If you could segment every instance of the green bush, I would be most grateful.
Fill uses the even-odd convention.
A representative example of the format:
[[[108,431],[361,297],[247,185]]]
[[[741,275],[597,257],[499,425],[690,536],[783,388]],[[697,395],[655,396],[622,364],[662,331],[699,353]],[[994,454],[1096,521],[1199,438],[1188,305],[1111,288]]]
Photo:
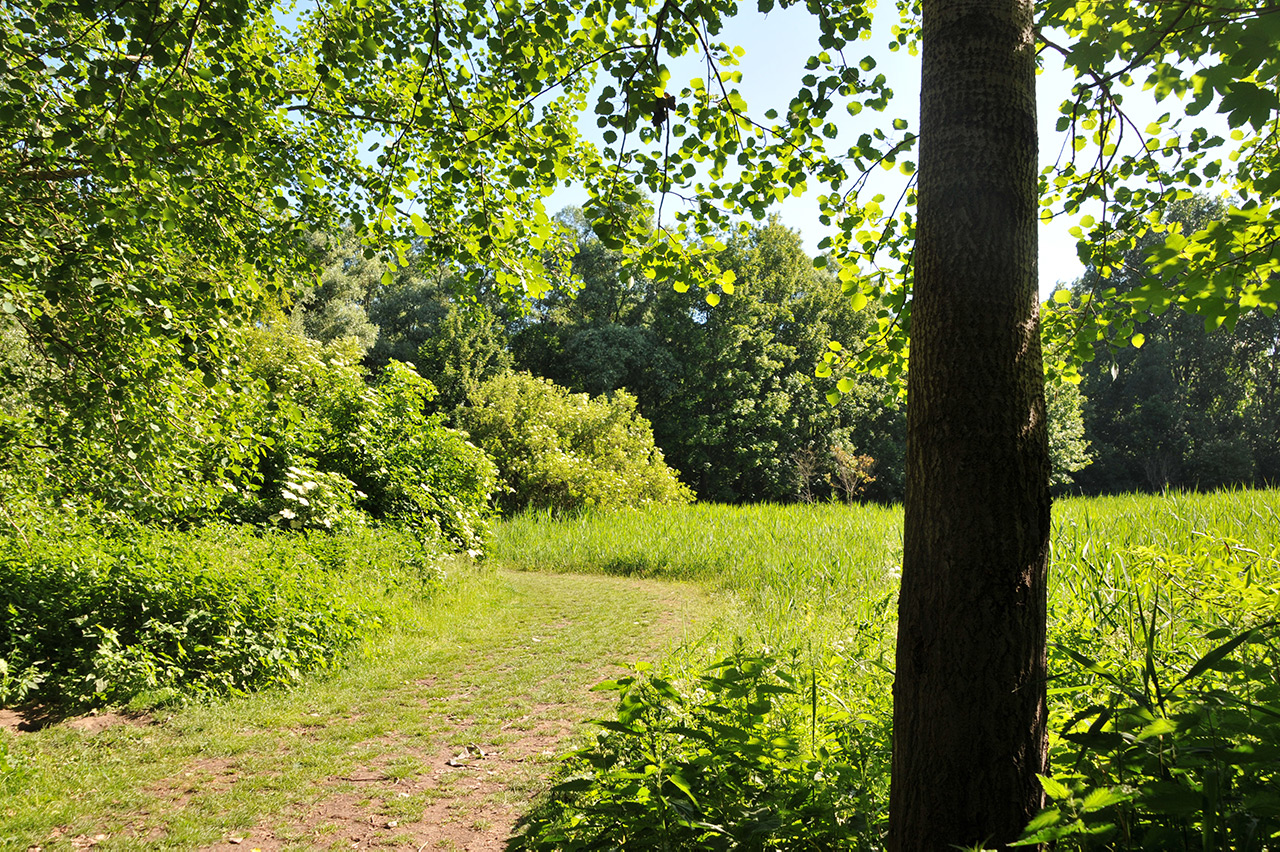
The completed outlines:
[[[676,849],[685,850],[857,850],[882,848],[886,824],[890,735],[886,713],[871,714],[833,700],[831,676],[766,655],[738,653],[714,665],[685,692],[641,664],[638,675],[607,682],[596,688],[618,693],[617,719],[596,722],[603,730],[595,744],[574,754],[562,781],[552,789],[550,799],[534,813],[516,847],[531,850]]]
[[[231,694],[297,682],[308,672],[325,671],[339,665],[345,651],[382,621],[388,589],[428,593],[434,584],[433,559],[409,533],[363,530],[353,534],[259,535],[243,528],[217,527],[181,533],[135,526],[100,534],[75,519],[54,517],[24,535],[0,537],[0,706],[37,703],[69,710],[129,702],[142,695],[156,701],[208,694]]]
[[[373,517],[408,524],[459,549],[481,552],[486,538],[489,500],[497,482],[494,464],[461,434],[443,425],[441,416],[427,417],[423,410],[436,391],[406,363],[390,362],[372,387],[366,383],[350,341],[340,340],[322,345],[281,328],[257,331],[246,348],[246,368],[263,390],[255,429],[267,439],[268,447],[253,474],[243,482],[242,493],[229,501],[234,517],[255,522],[271,521],[287,528],[344,529],[360,523],[359,507]]]
[[[460,424],[495,461],[505,490],[499,498],[504,510],[546,509],[561,513],[591,508],[608,509],[649,504],[691,502],[693,494],[664,462],[661,450],[654,445],[651,424],[637,413],[635,397],[620,389],[610,397],[573,394],[551,382],[522,372],[494,377],[478,387],[459,416]]]

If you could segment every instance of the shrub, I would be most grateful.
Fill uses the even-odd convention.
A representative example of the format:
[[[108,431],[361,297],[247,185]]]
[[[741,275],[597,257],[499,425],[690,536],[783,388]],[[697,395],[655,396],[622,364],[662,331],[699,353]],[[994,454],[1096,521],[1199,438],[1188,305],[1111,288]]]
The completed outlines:
[[[565,512],[589,508],[609,509],[658,503],[691,502],[693,493],[679,481],[654,443],[650,423],[637,413],[635,397],[620,389],[610,397],[573,394],[553,383],[522,372],[494,377],[478,387],[460,414],[460,424],[495,461],[505,490],[499,498],[505,510],[543,509]]]
[[[890,737],[886,712],[871,715],[830,700],[832,684],[825,674],[763,654],[738,653],[714,665],[685,693],[642,663],[637,674],[596,687],[618,693],[617,719],[596,722],[603,730],[594,745],[573,754],[564,780],[552,789],[550,798],[532,817],[516,848],[531,850],[663,849],[710,850],[877,849],[883,845],[887,796]]]
[[[22,540],[14,536],[0,537],[0,691],[0,705],[39,703],[70,710],[128,702],[141,695],[172,698],[208,694],[229,694],[298,682],[305,673],[333,669],[355,642],[382,621],[386,589],[428,591],[433,587],[432,558],[409,533],[361,531],[344,537],[325,534],[255,536],[249,530],[224,527],[179,533],[134,526],[103,534],[66,517],[54,517]]]
[[[283,329],[261,330],[246,349],[247,368],[264,389],[256,429],[270,440],[255,472],[259,482],[245,482],[244,496],[229,501],[236,519],[260,522],[269,520],[289,528],[337,529],[358,525],[357,506],[373,517],[408,524],[459,549],[481,551],[486,536],[489,499],[498,479],[492,462],[460,433],[443,425],[441,416],[426,417],[423,409],[436,390],[408,364],[391,361],[373,386],[367,385],[349,341],[338,340],[322,346]]]

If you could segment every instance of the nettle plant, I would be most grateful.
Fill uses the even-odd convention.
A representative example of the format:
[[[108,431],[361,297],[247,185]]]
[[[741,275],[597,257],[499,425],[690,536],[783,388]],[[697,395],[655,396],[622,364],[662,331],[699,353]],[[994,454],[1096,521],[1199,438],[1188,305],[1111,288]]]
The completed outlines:
[[[875,849],[883,846],[888,785],[888,715],[837,697],[840,684],[857,661],[836,659],[824,670],[762,652],[739,651],[709,667],[700,677],[681,688],[647,664],[639,664],[635,675],[604,682],[595,689],[617,694],[617,717],[595,722],[602,729],[595,744],[572,754],[566,769],[567,778],[552,789],[549,800],[532,816],[518,847],[531,850],[648,848],[690,850],[771,849]]]
[[[1144,545],[1093,556],[1083,563],[1090,582],[1063,600],[1051,648],[1052,777],[1041,777],[1048,805],[1028,826],[1020,845],[1033,846],[1052,841],[1058,849],[1264,850],[1280,843],[1280,618],[1280,588],[1276,584],[1279,551],[1260,552],[1231,539],[1200,534],[1192,544],[1175,551]]]

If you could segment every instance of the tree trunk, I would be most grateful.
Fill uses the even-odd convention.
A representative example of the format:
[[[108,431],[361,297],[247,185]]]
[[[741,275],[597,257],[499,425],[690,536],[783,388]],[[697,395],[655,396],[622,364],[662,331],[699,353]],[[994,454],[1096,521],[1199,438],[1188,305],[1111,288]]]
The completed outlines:
[[[1050,514],[1047,437],[1036,286],[1037,164],[1034,82],[1034,32],[1031,0],[924,0],[919,192],[908,388],[908,476],[894,704],[894,736],[889,849],[904,852],[929,852],[979,844],[997,848],[1015,838],[1044,801],[1036,775],[1046,768],[1046,575]]]

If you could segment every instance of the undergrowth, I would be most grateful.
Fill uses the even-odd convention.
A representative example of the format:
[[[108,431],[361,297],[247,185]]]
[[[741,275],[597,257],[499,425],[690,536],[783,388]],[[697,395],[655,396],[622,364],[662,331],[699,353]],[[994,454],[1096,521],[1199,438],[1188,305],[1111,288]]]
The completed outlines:
[[[496,531],[499,558],[532,561],[534,553],[564,552],[553,568],[613,572],[621,566],[697,580],[719,591],[737,591],[746,611],[740,626],[750,645],[694,677],[677,678],[659,668],[601,686],[619,693],[616,718],[601,721],[597,743],[571,757],[561,783],[531,818],[522,842],[528,849],[879,849],[884,841],[890,749],[895,526],[885,527],[880,509],[690,507],[565,520],[521,519]],[[1026,828],[1025,845],[1052,843],[1057,850],[1260,850],[1280,848],[1280,491],[1062,501],[1055,509],[1050,598],[1050,774],[1042,777],[1048,807]],[[758,646],[767,637],[783,638],[791,653]],[[773,603],[801,595],[811,599],[788,610]],[[856,540],[834,541],[829,531],[838,526]]]
[[[882,834],[888,792],[889,740],[886,719],[841,696],[839,679],[846,661],[835,658],[820,672],[792,660],[740,651],[716,663],[683,690],[642,663],[636,675],[602,683],[595,688],[617,693],[617,717],[597,723],[602,729],[595,743],[570,755],[564,779],[554,787],[515,847],[528,850],[680,849],[685,850],[774,849],[864,850],[877,848]]]
[[[133,525],[101,530],[70,516],[54,515],[28,525],[22,535],[0,536],[0,706],[37,706],[58,714],[108,705],[156,706],[200,696],[236,694],[267,687],[294,685],[308,672],[323,672],[341,664],[344,653],[386,617],[391,595],[430,593],[438,579],[435,555],[410,534],[390,529],[357,529],[348,533],[285,534],[259,528],[215,526],[180,532]]]

